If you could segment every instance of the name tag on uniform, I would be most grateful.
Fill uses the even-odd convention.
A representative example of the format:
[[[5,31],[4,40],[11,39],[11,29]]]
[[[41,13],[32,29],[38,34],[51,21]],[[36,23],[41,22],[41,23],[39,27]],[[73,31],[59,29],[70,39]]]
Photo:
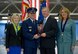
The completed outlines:
[[[32,28],[32,26],[27,27],[30,28]]]
[[[30,33],[32,30],[33,29],[29,29]]]

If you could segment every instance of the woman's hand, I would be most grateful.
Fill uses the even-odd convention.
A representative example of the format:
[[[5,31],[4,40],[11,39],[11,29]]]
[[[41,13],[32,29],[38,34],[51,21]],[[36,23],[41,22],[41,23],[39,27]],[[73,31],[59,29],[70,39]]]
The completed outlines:
[[[72,46],[71,48],[72,52],[74,51],[75,47],[76,46]]]

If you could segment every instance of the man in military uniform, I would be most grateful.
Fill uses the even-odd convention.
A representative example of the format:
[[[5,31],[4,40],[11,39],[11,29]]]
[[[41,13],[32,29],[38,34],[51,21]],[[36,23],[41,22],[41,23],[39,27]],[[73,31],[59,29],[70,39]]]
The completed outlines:
[[[23,43],[24,50],[24,54],[37,54],[38,40],[39,37],[37,33],[37,20],[35,20],[34,16],[35,16],[37,9],[32,7],[33,8],[28,8],[27,11],[29,18],[28,16],[27,20],[23,21],[22,26],[23,37],[24,43],[23,41],[24,45]]]

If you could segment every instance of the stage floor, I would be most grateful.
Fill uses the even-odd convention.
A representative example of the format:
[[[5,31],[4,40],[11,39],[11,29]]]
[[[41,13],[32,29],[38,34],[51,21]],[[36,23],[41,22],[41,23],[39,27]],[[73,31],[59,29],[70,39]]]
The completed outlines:
[[[78,54],[78,46],[75,46],[74,54]],[[54,49],[56,50],[56,54],[57,54],[57,47]],[[37,54],[40,54],[39,48]]]
[[[6,51],[5,46],[1,45],[0,46],[0,54],[6,54]],[[78,54],[78,46],[75,46],[74,54]],[[40,52],[38,48],[37,54],[40,54]],[[54,49],[56,50],[56,54],[57,54],[57,47]],[[21,54],[22,54],[22,53],[21,52]]]

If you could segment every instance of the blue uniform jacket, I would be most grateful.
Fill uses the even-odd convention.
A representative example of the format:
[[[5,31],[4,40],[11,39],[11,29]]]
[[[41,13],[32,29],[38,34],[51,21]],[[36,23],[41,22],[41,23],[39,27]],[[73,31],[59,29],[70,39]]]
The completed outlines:
[[[22,27],[23,37],[24,42],[23,40],[24,44],[24,47],[29,47],[36,48],[38,45],[38,39],[34,39],[33,37],[36,33],[37,35],[37,21],[35,19],[35,24],[32,22],[30,18],[26,20],[22,23]]]

